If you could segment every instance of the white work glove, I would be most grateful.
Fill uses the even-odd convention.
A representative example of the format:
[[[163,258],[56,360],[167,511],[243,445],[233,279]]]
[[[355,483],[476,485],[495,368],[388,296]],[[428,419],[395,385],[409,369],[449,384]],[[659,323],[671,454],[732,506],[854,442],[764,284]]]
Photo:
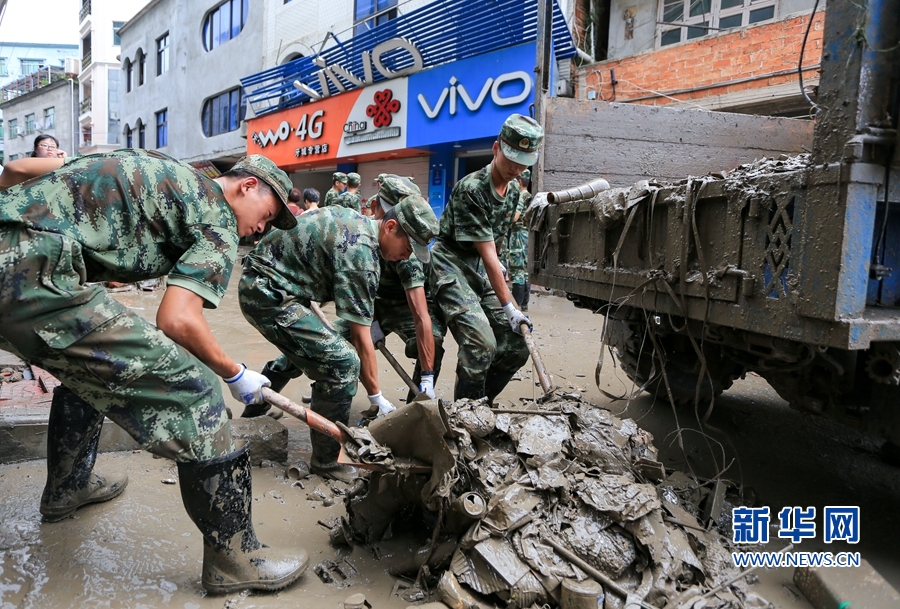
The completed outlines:
[[[501,261],[500,266],[504,279],[508,279],[508,272],[506,267]]]
[[[427,395],[429,399],[435,399],[434,384],[434,374],[423,374],[421,376],[419,388],[421,392],[423,392]]]
[[[257,404],[263,404],[265,401],[261,393],[262,388],[271,386],[270,380],[263,375],[254,371],[247,369],[244,364],[240,364],[241,370],[238,374],[230,378],[224,378],[234,398],[246,405]]]
[[[512,329],[512,330],[518,334],[522,334],[520,326],[523,323],[527,324],[529,330],[533,330],[533,325],[528,316],[518,310],[512,302],[510,302],[503,306],[503,310],[506,315]]]
[[[382,393],[380,392],[376,394],[367,396],[371,406],[378,408],[378,417],[388,414],[396,409],[390,401],[383,397]]]
[[[377,346],[378,343],[385,340],[385,335],[380,326],[379,322],[376,320],[374,320],[370,328],[372,343]]]

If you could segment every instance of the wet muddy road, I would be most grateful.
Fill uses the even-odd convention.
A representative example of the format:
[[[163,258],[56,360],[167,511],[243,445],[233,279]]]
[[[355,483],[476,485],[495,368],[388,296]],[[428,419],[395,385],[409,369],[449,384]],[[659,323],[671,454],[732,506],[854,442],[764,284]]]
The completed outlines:
[[[328,544],[328,531],[317,523],[344,513],[339,495],[326,505],[334,494],[330,485],[313,476],[300,488],[284,477],[283,467],[254,468],[253,516],[262,542],[307,548],[312,565],[300,583],[276,595],[248,594],[208,597],[200,587],[201,539],[182,508],[174,464],[145,453],[109,453],[99,457],[96,471],[126,471],[131,478],[127,491],[114,501],[80,510],[74,517],[53,525],[42,523],[37,509],[46,471],[42,460],[0,467],[0,607],[182,607],[186,609],[261,607],[335,608],[352,593],[363,592],[374,608],[408,607],[386,570],[409,556],[419,545],[412,540],[395,538],[374,548],[337,549]],[[612,401],[600,393],[593,381],[602,319],[551,295],[534,295],[530,313],[545,364],[560,386],[582,392],[588,399],[636,422],[652,433],[666,465],[711,476],[727,465],[724,477],[753,487],[760,505],[769,505],[774,513],[786,506],[855,505],[861,506],[861,542],[853,548],[824,546],[820,530],[816,540],[803,542],[801,550],[858,550],[896,587],[900,587],[900,470],[882,464],[876,456],[878,441],[833,423],[792,411],[761,379],[752,376],[737,382],[727,394],[717,400],[704,437],[691,408],[677,411],[644,395],[628,401]],[[237,305],[236,278],[219,310],[206,312],[210,324],[230,355],[257,370],[277,352],[242,318]],[[767,572],[753,589],[779,607],[809,607],[790,590],[790,569]],[[616,395],[631,393],[631,384],[608,356],[600,383],[606,392]],[[121,292],[118,299],[153,320],[161,293]],[[301,422],[285,417],[292,459],[308,457],[308,432]],[[511,403],[541,393],[526,368],[501,397]],[[397,404],[407,391],[385,360],[379,357],[382,391]],[[435,386],[439,397],[451,398],[456,347],[449,338],[444,374]],[[309,381],[298,378],[283,392],[296,402],[309,391]],[[361,389],[354,401],[352,421],[369,405]],[[325,567],[327,584],[314,573],[312,567],[326,560]],[[395,354],[402,355],[399,341],[389,336],[388,345]],[[680,428],[682,443],[673,432]]]

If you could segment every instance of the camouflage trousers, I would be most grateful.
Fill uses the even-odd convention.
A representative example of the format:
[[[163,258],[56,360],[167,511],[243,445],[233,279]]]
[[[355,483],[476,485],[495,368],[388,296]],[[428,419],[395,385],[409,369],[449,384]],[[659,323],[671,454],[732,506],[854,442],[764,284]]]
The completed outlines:
[[[239,286],[239,301],[242,312],[247,320],[271,343],[281,351],[282,356],[269,364],[271,369],[290,378],[297,378],[304,373],[314,381],[313,393],[328,401],[337,403],[349,400],[356,394],[360,370],[360,360],[353,345],[338,332],[330,329],[310,310],[309,303],[291,299],[280,290],[271,285],[267,277],[248,267],[244,269]]]
[[[528,284],[527,260],[528,234],[527,228],[520,230],[513,230],[510,234],[507,251],[507,269],[511,284]]]
[[[458,344],[458,362],[456,371],[459,380],[480,382],[492,377],[504,377],[512,375],[528,361],[529,353],[524,338],[512,330],[497,296],[484,273],[481,258],[477,254],[468,261],[438,242],[433,248],[430,282],[431,291],[436,306],[446,320],[446,325]]]
[[[0,227],[0,349],[11,351],[29,363],[40,366],[56,376],[65,387],[124,429],[149,452],[184,462],[211,459],[234,450],[219,378],[196,358],[149,323],[110,297],[102,287],[84,285],[86,273],[80,244],[61,235],[16,227]]]

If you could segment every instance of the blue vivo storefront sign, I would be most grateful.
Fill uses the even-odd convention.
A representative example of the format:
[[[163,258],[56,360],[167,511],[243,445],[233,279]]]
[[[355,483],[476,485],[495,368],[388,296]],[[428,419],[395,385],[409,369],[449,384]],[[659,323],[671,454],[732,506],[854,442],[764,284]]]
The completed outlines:
[[[512,113],[529,114],[529,108],[533,101],[535,84],[534,71],[536,48],[533,42],[472,58],[454,62],[412,75],[408,80],[408,147],[418,147],[496,136],[503,121]]]

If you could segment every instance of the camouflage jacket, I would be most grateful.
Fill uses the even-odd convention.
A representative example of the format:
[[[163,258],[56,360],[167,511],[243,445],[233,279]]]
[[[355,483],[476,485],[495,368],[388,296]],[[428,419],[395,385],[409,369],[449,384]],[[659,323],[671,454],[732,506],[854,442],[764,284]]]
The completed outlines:
[[[361,213],[362,205],[362,200],[359,194],[344,192],[334,201],[334,205],[338,205]]]
[[[332,187],[326,193],[323,201],[320,207],[326,207],[338,204],[337,199],[340,199],[341,193],[336,190]]]
[[[455,185],[440,221],[440,230],[437,241],[463,257],[469,257],[478,254],[474,242],[495,241],[499,252],[502,248],[519,201],[519,186],[517,180],[509,181],[505,198],[499,198],[491,183],[491,165],[466,176]]]
[[[334,301],[338,317],[361,325],[371,325],[374,314],[374,301],[379,282],[380,272],[377,222],[351,210],[335,206],[308,211],[298,217],[298,226],[290,231],[273,230],[263,238],[245,260],[245,265],[258,274],[267,276],[275,289],[283,291],[286,299],[297,299],[308,305],[309,301],[321,302]]]
[[[533,196],[526,190],[522,190],[519,199],[519,203],[516,209],[516,212],[519,216],[518,220],[514,220],[511,225],[510,232],[511,234],[516,233],[527,232],[527,228],[524,221],[524,214],[531,202]],[[513,217],[515,218],[515,213]]]
[[[135,281],[168,275],[168,283],[190,290],[203,298],[205,306],[216,307],[223,296],[236,258],[238,238],[236,218],[219,185],[187,165],[156,151],[131,149],[107,153],[68,158],[62,168],[9,189],[0,194],[0,227],[18,226],[62,235],[81,244],[87,281]]]
[[[426,272],[422,264],[414,255],[408,259],[394,262],[382,260],[380,281],[378,286],[376,298],[379,310],[388,310],[394,307],[406,309],[409,305],[406,296],[406,290],[425,286],[426,280]]]

